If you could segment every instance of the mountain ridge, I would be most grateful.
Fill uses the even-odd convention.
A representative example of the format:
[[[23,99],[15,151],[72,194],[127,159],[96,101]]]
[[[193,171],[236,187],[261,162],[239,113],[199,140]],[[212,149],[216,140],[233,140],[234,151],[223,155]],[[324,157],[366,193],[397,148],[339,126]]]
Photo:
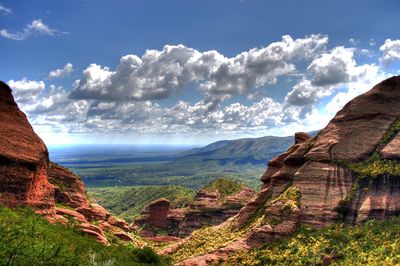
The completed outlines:
[[[268,162],[268,166],[261,180],[263,184],[262,190],[240,210],[238,214],[220,225],[193,233],[189,238],[163,249],[159,254],[173,254],[175,262],[185,265],[207,265],[224,260],[236,252],[255,248],[293,234],[299,226],[309,226],[315,228],[326,227],[337,222],[353,225],[372,219],[384,220],[400,214],[400,149],[399,145],[400,131],[400,76],[393,76],[376,85],[369,91],[355,98],[345,105],[328,124],[314,137],[298,134],[294,145]],[[387,150],[391,151],[388,157]],[[217,233],[218,237],[212,238]]]

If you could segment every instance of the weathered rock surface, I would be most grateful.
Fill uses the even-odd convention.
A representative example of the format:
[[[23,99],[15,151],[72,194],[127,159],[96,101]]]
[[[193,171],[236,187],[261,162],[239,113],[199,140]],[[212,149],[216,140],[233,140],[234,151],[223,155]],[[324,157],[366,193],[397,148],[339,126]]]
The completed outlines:
[[[258,202],[251,202],[242,209],[238,216],[238,226],[243,225],[252,212],[264,205],[268,201],[264,198],[275,199],[289,186],[298,189],[301,194],[301,198],[299,202],[300,213],[298,219],[299,223],[320,227],[328,225],[342,218],[343,214],[340,210],[348,200],[345,215],[350,216],[346,221],[358,221],[373,217],[377,217],[377,213],[394,213],[399,211],[397,201],[393,195],[397,193],[396,187],[391,180],[390,188],[379,183],[374,185],[364,184],[364,191],[357,192],[358,200],[351,198],[350,192],[356,181],[355,173],[343,166],[347,163],[358,162],[368,159],[375,152],[384,136],[391,126],[400,116],[400,77],[393,77],[377,85],[370,91],[355,98],[346,105],[317,136],[311,139],[302,133],[296,134],[295,144],[284,153],[274,158],[268,163],[268,167],[261,180],[264,184],[264,190],[258,195]],[[396,154],[400,149],[400,137],[396,135],[380,152],[382,159],[396,158]],[[376,200],[380,194],[385,204],[377,204]],[[358,217],[358,211],[365,218]],[[372,200],[375,204],[371,205]]]
[[[4,83],[0,81],[0,185],[0,203],[10,207],[14,207],[22,205],[29,205],[36,209],[36,212],[42,214],[51,222],[59,222],[65,224],[73,220],[81,230],[93,236],[101,243],[108,244],[104,231],[108,231],[119,236],[126,234],[123,238],[127,240],[129,225],[124,221],[111,216],[106,209],[96,204],[91,204],[86,196],[84,184],[81,179],[66,168],[50,162],[47,148],[43,142],[33,130],[24,113],[20,111],[13,98],[11,89]],[[104,225],[106,223],[110,226],[103,226],[103,229],[92,224],[89,222],[97,222]]]
[[[246,230],[246,235],[240,240],[250,247],[255,247],[293,233],[299,225],[307,225],[315,227],[324,227],[338,221],[350,224],[362,222],[368,219],[384,219],[400,214],[400,176],[389,167],[381,166],[386,164],[398,166],[400,156],[400,129],[399,125],[400,113],[400,75],[388,79],[375,86],[368,92],[353,99],[312,139],[303,132],[295,134],[295,144],[286,151],[269,161],[267,170],[261,178],[263,185],[262,189],[256,197],[245,205],[234,218],[233,230]],[[228,256],[222,247],[212,252],[182,261],[183,265],[208,265]],[[369,177],[362,176],[354,166],[363,167],[372,162],[374,167],[381,167],[382,174]],[[164,250],[166,254],[172,252],[181,244],[177,244]]]
[[[319,132],[315,139],[315,143],[312,148],[305,157],[309,160],[324,161],[336,160],[349,161],[354,161],[365,160],[374,150],[388,128],[400,115],[400,77],[396,76],[388,79],[380,83],[369,91],[355,98],[343,107],[325,128]]]
[[[48,153],[46,146],[33,130],[24,113],[20,111],[11,94],[11,90],[6,84],[1,82],[0,85],[0,164],[0,203],[10,206],[15,206],[27,204],[34,206],[43,211],[49,211],[54,204],[54,186],[49,183],[47,179]]]
[[[400,159],[400,133],[398,134],[397,134],[395,138],[386,145],[380,152],[381,158],[386,159]]]
[[[255,191],[244,186],[239,192],[229,195],[222,199],[218,190],[214,191],[201,190],[197,193],[195,198],[187,208],[171,209],[170,202],[166,199],[159,199],[149,204],[142,212],[142,216],[135,220],[136,227],[142,228],[141,235],[152,239],[157,242],[156,236],[160,234],[167,234],[168,236],[185,237],[189,235],[194,231],[202,227],[220,224],[229,218],[237,214],[240,209],[250,200],[256,195]]]

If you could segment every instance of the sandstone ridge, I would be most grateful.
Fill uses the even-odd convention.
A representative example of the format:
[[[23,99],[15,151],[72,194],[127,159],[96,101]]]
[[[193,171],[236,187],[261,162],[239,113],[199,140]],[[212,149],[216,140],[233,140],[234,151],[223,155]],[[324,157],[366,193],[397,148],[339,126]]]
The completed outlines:
[[[208,185],[216,187],[207,187],[197,192],[193,201],[186,208],[172,208],[170,201],[163,198],[151,202],[142,212],[140,217],[135,220],[135,225],[141,229],[140,234],[143,236],[155,241],[162,240],[159,236],[164,235],[175,237],[168,239],[176,240],[180,237],[187,237],[194,231],[200,228],[207,226],[217,225],[222,223],[232,216],[236,215],[243,206],[256,195],[255,191],[245,186],[239,184],[233,181],[222,179],[216,179]],[[236,187],[235,191],[222,196],[218,189],[218,185],[222,187],[222,183],[225,186]]]
[[[224,242],[212,243],[216,248],[212,250],[203,247],[206,252],[190,251],[193,255],[180,263],[186,265],[206,265],[224,259],[239,250],[252,248],[293,233],[299,225],[307,225],[313,227],[324,227],[336,222],[351,224],[360,223],[370,219],[384,219],[400,214],[400,146],[400,76],[396,76],[380,82],[369,91],[355,98],[344,106],[328,124],[313,138],[304,133],[296,133],[295,144],[286,151],[269,161],[267,169],[261,178],[262,189],[255,198],[247,203],[237,215],[215,229],[211,228],[211,232],[225,232]],[[179,254],[185,252],[185,246],[197,241],[192,235],[180,243],[175,244],[164,249],[160,254]]]
[[[50,162],[47,148],[44,143],[35,132],[24,114],[18,107],[12,95],[12,91],[6,83],[0,81],[0,193],[0,203],[10,207],[30,205],[39,213],[43,215],[51,222],[69,223],[71,221],[84,232],[95,237],[101,243],[110,244],[106,236],[106,232],[125,241],[134,241],[129,233],[130,227],[126,222],[113,216],[105,209],[99,205],[90,202],[86,196],[84,184],[80,178],[64,167]]]

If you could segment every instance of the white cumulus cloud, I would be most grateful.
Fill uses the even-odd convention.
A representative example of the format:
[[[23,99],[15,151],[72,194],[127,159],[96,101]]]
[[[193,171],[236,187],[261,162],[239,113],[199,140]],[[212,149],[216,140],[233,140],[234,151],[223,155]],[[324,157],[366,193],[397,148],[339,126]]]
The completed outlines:
[[[69,63],[67,63],[64,67],[60,69],[56,69],[49,72],[49,75],[48,75],[50,79],[60,78],[69,76],[74,70],[73,68],[73,64]]]
[[[382,46],[381,45],[379,49],[382,53],[381,62],[387,65],[392,63],[395,61],[400,59],[400,40],[395,40],[387,39]]]
[[[292,61],[312,58],[324,49],[328,40],[326,36],[313,35],[302,39],[293,39],[289,36],[283,36],[282,40],[261,48],[255,48],[232,57],[227,57],[214,50],[203,52],[181,45],[167,45],[161,50],[147,50],[143,56],[127,55],[121,58],[118,67],[114,70],[96,64],[92,64],[84,70],[81,79],[77,80],[71,95],[72,99],[123,100],[149,100],[169,98],[173,92],[178,92],[194,82],[198,88],[204,94],[207,101],[221,101],[235,95],[249,95],[256,93],[257,89],[269,84],[275,84],[279,76],[293,72],[296,68]]]
[[[13,94],[17,102],[22,103],[35,100],[40,93],[45,89],[45,83],[42,81],[36,81],[28,80],[24,78],[25,79],[19,80],[12,80],[8,81],[8,85],[10,86],[13,91]]]

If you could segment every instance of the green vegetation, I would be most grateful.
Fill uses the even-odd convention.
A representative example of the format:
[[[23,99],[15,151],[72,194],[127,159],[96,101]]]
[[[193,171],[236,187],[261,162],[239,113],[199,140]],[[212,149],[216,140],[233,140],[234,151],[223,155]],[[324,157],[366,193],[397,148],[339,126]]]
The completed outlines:
[[[34,213],[32,209],[27,208],[11,209],[0,206],[0,265],[110,265],[150,265],[154,266],[159,265],[171,265],[167,260],[157,255],[149,248],[138,249],[130,245],[112,245],[108,247],[96,242],[95,239],[84,234],[71,227],[58,224],[52,225],[42,217]]]
[[[151,147],[145,149],[134,147],[105,146],[73,147],[49,150],[53,160],[72,170],[81,177],[88,187],[127,186],[157,186],[178,185],[197,190],[203,187],[214,179],[221,177],[240,181],[252,188],[258,189],[260,184],[259,178],[265,170],[266,162],[288,148],[293,142],[293,137],[264,137],[253,139],[245,139],[217,142],[201,148],[186,150],[164,150],[161,146],[158,151]]]
[[[379,155],[376,151],[370,158],[364,161],[356,163],[349,163],[344,166],[353,171],[359,175],[365,177],[376,177],[384,175],[400,176],[400,165],[398,161],[390,160],[384,160],[380,159]]]
[[[100,165],[98,164],[90,165],[70,164],[64,165],[80,176],[81,176],[87,187],[102,187],[125,186],[167,186],[172,185],[181,186],[196,190],[200,189],[216,178],[224,178],[241,181],[251,188],[258,189],[260,184],[259,178],[265,170],[266,161],[262,164],[253,165],[249,163],[240,165],[236,165],[232,163],[222,164],[218,161],[208,161],[204,162],[191,162],[169,163],[125,164]]]
[[[194,231],[188,240],[172,254],[172,259],[177,262],[193,257],[208,253],[214,251],[227,245],[239,239],[245,235],[247,231],[245,230],[235,230],[233,227],[233,221],[229,221],[217,226],[211,227],[207,227]]]
[[[354,163],[344,162],[338,162],[336,163],[354,172],[356,176],[356,179],[346,196],[346,198],[339,203],[339,207],[337,209],[341,219],[344,220],[349,210],[350,205],[357,196],[359,196],[361,189],[368,189],[368,185],[375,179],[386,175],[391,176],[400,176],[400,163],[396,160],[381,159],[378,151],[379,151],[399,133],[400,133],[400,118],[397,118],[387,130],[375,149],[375,152],[366,160]]]
[[[204,187],[203,189],[207,191],[214,191],[218,190],[222,199],[226,197],[227,196],[234,194],[240,191],[243,187],[243,185],[235,181],[224,178],[219,178],[214,180]]]
[[[400,133],[400,118],[397,118],[391,125],[385,133],[380,142],[378,145],[377,150],[379,150],[384,147],[385,143],[386,144],[392,139],[399,133]]]
[[[106,208],[112,213],[123,218],[129,222],[132,222],[139,215],[141,210],[149,203],[154,200],[161,198],[165,198],[171,201],[172,207],[183,207],[193,200],[196,191],[183,187],[177,186],[139,186],[137,187],[116,187],[94,188],[89,188],[88,193],[93,199]]]
[[[398,265],[400,262],[400,218],[397,217],[387,221],[368,221],[366,224],[353,227],[338,224],[322,229],[299,228],[293,236],[267,244],[263,247],[249,251],[244,251],[237,253],[230,257],[224,265],[327,265],[330,263],[333,265]]]

